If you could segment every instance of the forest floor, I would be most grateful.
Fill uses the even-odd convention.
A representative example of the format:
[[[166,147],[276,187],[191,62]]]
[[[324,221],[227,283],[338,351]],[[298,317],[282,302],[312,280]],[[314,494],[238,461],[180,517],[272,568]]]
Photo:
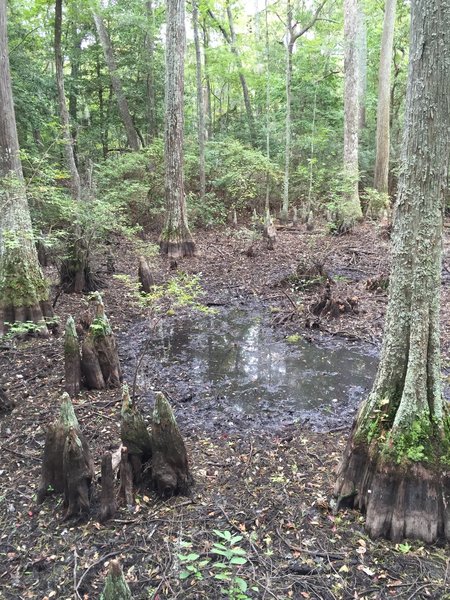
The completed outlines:
[[[62,337],[10,341],[0,346],[0,383],[17,405],[11,414],[0,416],[0,599],[99,598],[110,559],[119,558],[135,599],[253,598],[264,599],[437,599],[450,598],[450,548],[407,543],[397,545],[381,540],[371,541],[364,532],[364,517],[352,510],[333,515],[330,505],[336,466],[343,451],[352,419],[323,431],[301,421],[267,423],[257,420],[230,427],[228,418],[218,419],[211,428],[207,412],[196,412],[187,399],[166,381],[187,448],[196,485],[190,498],[177,497],[161,502],[148,490],[139,491],[134,511],[122,507],[114,520],[102,526],[97,522],[98,506],[95,499],[90,519],[81,523],[61,521],[62,498],[50,497],[39,507],[35,501],[44,442],[44,427],[57,416],[63,384]],[[333,238],[320,229],[307,233],[303,229],[281,228],[274,251],[266,250],[263,241],[255,242],[253,256],[247,256],[249,239],[245,228],[197,234],[198,257],[179,261],[175,270],[161,257],[152,258],[152,268],[158,284],[182,272],[197,274],[204,292],[202,305],[221,308],[265,306],[275,336],[297,335],[314,344],[357,343],[379,350],[387,298],[385,281],[389,270],[389,242],[375,226],[363,225],[347,236]],[[137,252],[128,241],[116,240],[112,244],[118,277],[111,277],[103,293],[107,313],[117,337],[125,374],[130,384],[142,349],[142,339],[134,335],[143,322],[153,331],[160,320],[197,319],[193,306],[158,314],[138,303],[129,282],[136,280]],[[102,452],[119,447],[120,390],[83,391],[73,404],[99,471]],[[444,260],[442,333],[444,368],[450,363],[450,278]],[[62,294],[55,307],[62,324],[70,313],[78,319],[87,306],[85,297]],[[247,560],[230,562],[213,552],[215,543],[229,544],[226,540],[232,536],[239,555]],[[339,315],[320,314],[317,303],[326,291],[326,276],[332,280],[330,291]],[[168,371],[155,369],[153,388]],[[309,268],[320,266],[313,282]],[[145,418],[152,409],[142,401]],[[152,372],[146,374],[146,382],[152,386]],[[194,407],[201,403],[201,391],[193,403]],[[444,258],[450,242],[446,235]],[[188,564],[192,575],[184,578]]]

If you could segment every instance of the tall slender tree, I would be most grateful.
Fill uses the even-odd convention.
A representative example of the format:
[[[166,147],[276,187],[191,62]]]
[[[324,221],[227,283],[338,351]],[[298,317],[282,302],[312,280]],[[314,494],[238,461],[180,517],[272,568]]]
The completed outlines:
[[[139,139],[130,113],[127,99],[123,90],[122,83],[118,71],[109,34],[106,28],[102,17],[99,12],[94,12],[93,16],[97,32],[111,79],[111,83],[116,97],[119,113],[125,129],[128,144],[131,149],[137,151],[140,147]]]
[[[55,70],[58,101],[58,106],[66,164],[70,175],[70,182],[72,197],[78,202],[81,197],[81,181],[75,159],[74,148],[74,142],[72,136],[70,124],[69,114],[66,101],[64,81],[64,65],[61,45],[62,27],[62,4],[63,0],[56,0],[55,7],[54,40],[55,64]]]
[[[234,55],[238,71],[248,123],[250,138],[253,144],[256,138],[254,118],[249,89],[245,75],[241,57],[238,49],[231,5],[229,0],[226,0],[226,8],[229,31],[223,26],[210,9],[207,11],[220,30],[225,40],[229,45],[231,51]]]
[[[344,171],[346,187],[342,201],[339,207],[339,227],[341,231],[349,230],[362,215],[358,189],[359,171],[358,151],[359,147],[359,121],[360,117],[359,106],[359,67],[357,41],[358,21],[358,0],[344,0],[344,102]]]
[[[154,9],[152,0],[146,0],[147,28],[145,40],[145,45],[147,56],[147,80],[146,78],[147,94],[148,122],[148,130],[150,141],[158,134],[158,130],[156,114],[156,99],[155,86],[154,63],[154,30],[155,26],[154,17]]]
[[[192,12],[196,60],[196,74],[197,96],[197,124],[198,134],[199,158],[200,197],[203,201],[205,194],[205,112],[203,95],[202,72],[202,63],[199,31],[198,0],[192,0]]]
[[[396,0],[386,0],[385,5],[379,72],[378,87],[377,121],[376,140],[376,157],[374,179],[374,187],[380,192],[388,193],[389,166],[390,146],[390,103],[391,89],[390,91],[392,53],[393,49],[396,6]]]
[[[184,91],[184,60],[186,39],[185,34],[185,0],[166,0],[166,72],[165,95],[165,178],[166,220],[160,239],[160,252],[174,258],[194,255],[195,245],[189,230],[187,216],[184,186],[183,157]]]
[[[7,329],[6,323],[30,321],[38,324],[41,334],[48,334],[44,316],[52,317],[52,309],[48,299],[48,288],[40,268],[34,242],[31,222],[20,158],[12,91],[8,53],[7,24],[7,7],[6,0],[0,0],[0,179],[0,337]]]
[[[447,185],[448,158],[450,149],[450,97],[447,90],[450,77],[450,0],[411,0],[410,58],[400,179],[395,211],[393,235],[393,261],[389,289],[389,298],[380,364],[371,393],[361,407],[353,427],[338,474],[335,490],[340,504],[352,505],[366,512],[366,527],[372,537],[385,536],[397,541],[406,538],[418,538],[429,543],[441,538],[450,539],[450,416],[442,394],[439,319],[444,192]]]
[[[292,100],[291,88],[292,84],[292,57],[295,45],[297,40],[313,27],[319,17],[320,13],[327,0],[323,0],[316,9],[312,17],[306,25],[302,27],[298,21],[294,20],[291,0],[287,0],[286,7],[286,70],[285,77],[286,99],[285,138],[285,164],[283,194],[282,208],[280,217],[282,221],[288,220],[289,204],[289,183],[290,179],[291,147],[292,117],[291,118]]]

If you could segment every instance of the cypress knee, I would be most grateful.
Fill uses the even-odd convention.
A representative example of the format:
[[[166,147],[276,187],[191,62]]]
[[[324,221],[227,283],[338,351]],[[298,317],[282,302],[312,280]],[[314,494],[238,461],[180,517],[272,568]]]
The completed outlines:
[[[80,392],[81,372],[81,364],[79,343],[74,321],[71,315],[67,320],[65,331],[64,348],[65,370],[65,389],[69,396],[74,397]]]
[[[171,407],[166,398],[161,392],[157,392],[153,414],[152,441],[152,477],[154,488],[160,497],[165,498],[178,494],[189,495],[193,480],[189,470],[186,448]]]

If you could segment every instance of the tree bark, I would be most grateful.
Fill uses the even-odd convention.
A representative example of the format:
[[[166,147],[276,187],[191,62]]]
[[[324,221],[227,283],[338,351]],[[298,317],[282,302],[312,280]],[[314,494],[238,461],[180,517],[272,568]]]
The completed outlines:
[[[450,481],[447,462],[450,449],[450,432],[448,411],[442,395],[439,320],[444,189],[446,185],[449,153],[450,101],[447,84],[450,79],[450,0],[412,0],[411,5],[411,29],[410,54],[401,173],[395,211],[393,235],[393,261],[381,360],[372,391],[360,410],[340,466],[335,489],[340,504],[347,503],[366,511],[366,527],[372,537],[385,536],[397,541],[410,536],[430,543],[440,538],[450,539]]]
[[[33,237],[32,227],[22,170],[13,101],[8,54],[6,0],[0,0],[0,188],[0,338],[9,327],[4,322],[13,323],[20,320],[30,320],[38,324],[38,332],[42,335],[49,334],[43,317],[52,317],[52,310],[48,303],[48,288],[40,267]]]
[[[178,258],[184,256],[192,256],[196,250],[188,225],[184,187],[183,160],[183,131],[184,113],[183,109],[184,91],[185,14],[185,0],[167,0],[166,58],[165,113],[165,182],[166,216],[165,224],[160,239],[160,252],[172,258]]]
[[[202,61],[199,35],[198,14],[198,4],[197,0],[193,0],[192,7],[192,13],[196,59],[196,73],[197,95],[197,120],[198,134],[199,158],[200,199],[204,201],[206,181],[205,180],[205,116],[202,79]]]
[[[377,120],[376,141],[376,157],[374,179],[374,186],[379,192],[388,193],[389,166],[390,144],[390,95],[391,67],[393,47],[396,6],[396,0],[386,0],[381,45],[381,50],[379,71],[378,88]]]
[[[80,432],[74,428],[70,428],[67,434],[65,441],[63,456],[64,492],[64,505],[66,509],[64,520],[74,517],[79,517],[87,513],[90,507],[91,489],[92,482],[94,478],[94,464],[87,445],[82,441]]]
[[[110,38],[102,18],[100,14],[94,12],[93,16],[106,64],[108,68],[113,89],[116,96],[117,103],[120,116],[125,129],[128,144],[133,151],[139,150],[140,146],[138,136],[135,128],[133,124],[126,97],[123,91],[122,84],[119,76]]]
[[[203,36],[204,58],[205,81],[206,87],[206,113],[207,135],[209,141],[213,138],[213,118],[211,100],[211,83],[209,74],[208,59],[209,38],[209,34],[207,25],[204,18],[202,24]]]
[[[339,210],[339,228],[343,231],[350,230],[355,221],[362,217],[362,213],[359,198],[358,184],[359,176],[358,148],[359,112],[359,76],[357,45],[358,0],[344,0],[344,74],[345,78],[344,85],[344,166],[345,184],[344,197]]]

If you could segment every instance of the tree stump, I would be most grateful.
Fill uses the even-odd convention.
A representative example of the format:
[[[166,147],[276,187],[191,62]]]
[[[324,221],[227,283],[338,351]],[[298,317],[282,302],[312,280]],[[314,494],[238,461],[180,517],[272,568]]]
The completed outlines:
[[[87,444],[82,442],[80,438],[80,433],[74,428],[70,428],[65,441],[63,456],[64,490],[64,505],[66,509],[64,520],[84,514],[88,512],[90,507],[91,487],[94,476],[94,464]]]
[[[101,524],[114,517],[117,511],[117,505],[114,486],[114,476],[112,460],[112,455],[109,451],[103,455],[101,469],[101,488],[100,511],[100,515],[99,519]]]
[[[154,278],[151,272],[148,264],[144,256],[140,256],[139,260],[138,275],[141,291],[146,293],[150,293],[151,289],[155,283]]]
[[[193,480],[189,470],[186,448],[170,405],[162,393],[157,391],[153,416],[152,439],[152,479],[154,488],[160,497],[167,498],[177,494],[189,495]]]
[[[141,414],[137,408],[132,402],[129,393],[128,387],[125,383],[123,386],[122,399],[121,422],[121,437],[122,443],[127,449],[130,463],[132,467],[133,477],[135,483],[140,483],[142,476],[142,465],[150,460],[152,456],[152,442],[151,437],[144,420]]]
[[[122,379],[122,375],[119,360],[115,338],[105,313],[104,306],[101,296],[98,292],[93,295],[93,301],[95,305],[95,317],[90,325],[89,330],[82,346],[82,357],[81,366],[86,385],[93,389],[102,389],[105,387],[118,387]]]
[[[273,251],[276,240],[277,235],[275,225],[274,227],[273,221],[270,215],[269,211],[266,212],[263,234],[264,239],[265,237],[267,244],[267,248]]]
[[[38,504],[42,503],[45,498],[48,494],[53,492],[60,493],[64,492],[64,481],[63,456],[66,438],[70,429],[79,430],[79,425],[73,407],[71,400],[68,394],[64,393],[62,399],[59,420],[55,422],[47,427],[45,444],[44,449],[40,482],[37,494],[37,500]]]
[[[116,559],[110,562],[109,572],[107,576],[104,588],[99,600],[132,600],[132,597],[130,589],[126,581],[119,563]]]
[[[79,343],[73,318],[70,315],[67,320],[65,331],[64,348],[65,370],[65,390],[72,398],[78,395],[80,390],[81,378],[81,363]]]

